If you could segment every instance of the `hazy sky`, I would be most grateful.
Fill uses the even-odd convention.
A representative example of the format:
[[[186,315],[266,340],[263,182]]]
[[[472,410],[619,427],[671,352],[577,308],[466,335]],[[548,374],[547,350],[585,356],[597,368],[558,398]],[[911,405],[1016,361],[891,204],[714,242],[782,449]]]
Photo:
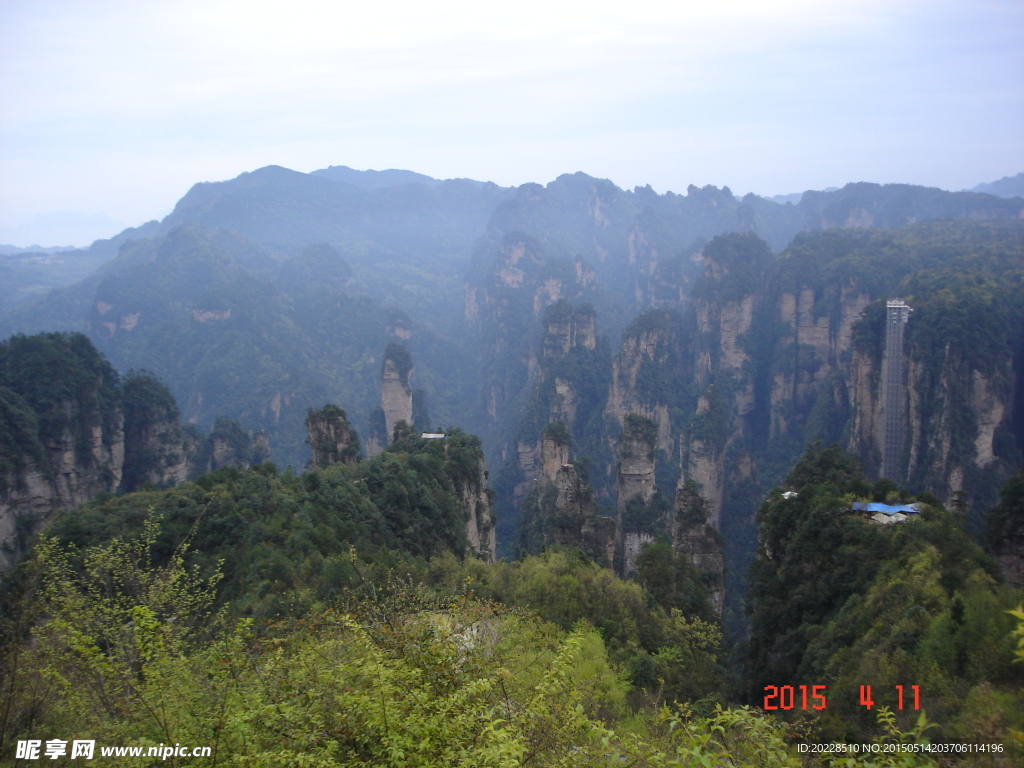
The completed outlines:
[[[1020,0],[885,0],[602,2],[359,2],[187,0],[183,2],[0,0],[0,243],[71,220],[112,229],[164,216],[194,182],[224,179],[272,163],[306,172],[335,163],[362,169],[406,168],[443,178],[463,176],[512,185],[581,170],[627,187],[650,183],[658,192],[711,183],[767,195],[842,185],[849,181],[906,182],[958,189],[1024,171],[1024,2]]]

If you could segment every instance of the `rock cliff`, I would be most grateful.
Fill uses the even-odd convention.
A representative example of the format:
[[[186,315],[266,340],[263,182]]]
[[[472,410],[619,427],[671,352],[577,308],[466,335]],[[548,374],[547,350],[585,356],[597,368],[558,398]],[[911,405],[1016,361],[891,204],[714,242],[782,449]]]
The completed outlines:
[[[352,464],[358,460],[360,444],[357,432],[349,425],[345,411],[337,406],[329,404],[318,410],[311,409],[308,413],[305,421],[308,433],[308,440],[311,450],[310,469],[322,468],[338,463]]]
[[[677,488],[672,514],[671,542],[674,554],[688,556],[703,581],[714,610],[721,615],[725,600],[725,559],[721,534],[710,525],[707,519],[707,504],[697,491],[694,484],[681,482]]]
[[[615,520],[601,514],[592,489],[570,461],[570,435],[562,422],[553,422],[545,428],[540,442],[539,471],[524,506],[521,541],[522,551],[535,552],[547,544],[556,544],[581,550],[598,563],[609,566],[613,563],[615,542]]]
[[[402,420],[409,425],[413,425],[413,392],[410,384],[413,368],[411,357],[405,347],[399,343],[393,342],[388,344],[383,361],[381,379],[381,407],[384,413],[386,434],[389,442],[393,439],[395,426]]]
[[[466,527],[466,537],[472,554],[489,563],[496,562],[496,529],[491,500],[491,493],[487,486],[488,473],[482,451],[477,463],[477,470],[474,476],[456,480],[456,486],[462,502]]]
[[[618,444],[616,546],[616,568],[625,579],[636,570],[636,562],[644,544],[655,540],[657,536],[666,534],[666,522],[662,517],[663,509],[656,503],[655,466],[657,427],[652,421],[635,414],[628,414]]]
[[[160,487],[177,484],[196,474],[195,457],[199,447],[199,438],[195,431],[186,428],[181,422],[177,406],[169,390],[154,377],[147,374],[131,374],[124,379],[123,398],[125,443],[122,481],[119,490],[126,492],[137,490],[145,483]]]
[[[18,560],[30,533],[51,514],[79,506],[100,494],[134,489],[146,482],[156,485],[169,485],[183,480],[188,471],[187,456],[192,447],[190,435],[180,425],[175,404],[165,387],[148,374],[130,374],[122,383],[114,369],[82,334],[42,334],[35,336],[16,336],[0,344],[0,465],[0,570]]]
[[[936,333],[954,313],[964,312],[964,306],[936,307],[927,297],[918,301],[921,316],[911,315],[907,336],[907,398],[904,454],[899,463],[898,484],[930,491],[948,506],[963,492],[967,504],[986,507],[995,502],[995,489],[1008,477],[1015,462],[1013,430],[1017,392],[1024,377],[1011,350],[1021,329],[995,328],[969,347],[962,337]],[[872,303],[858,329],[860,340],[854,347],[848,372],[841,371],[844,394],[849,403],[849,425],[845,447],[860,457],[869,476],[879,476],[884,438],[883,405],[879,383],[881,367],[879,316],[884,308]]]
[[[678,385],[687,380],[689,372],[686,347],[680,317],[666,310],[656,310],[640,316],[624,332],[620,351],[613,361],[605,415],[621,427],[629,413],[641,415],[657,425],[657,449],[671,456],[675,453],[677,435],[669,411],[684,405],[685,393]]]
[[[247,468],[270,458],[269,444],[265,432],[252,433],[244,429],[237,421],[224,417],[218,417],[210,433],[200,444],[195,453],[194,465],[190,469],[190,476],[206,473],[225,467]]]
[[[558,300],[544,311],[540,337],[529,360],[531,387],[521,396],[530,396],[500,471],[497,486],[503,497],[502,519],[509,528],[505,534],[519,538],[519,519],[524,503],[542,472],[550,484],[561,465],[568,462],[568,447],[575,437],[593,433],[599,426],[607,387],[609,351],[606,340],[597,338],[596,329],[596,313],[591,305],[584,303],[574,306],[566,300]],[[563,455],[542,446],[548,427],[556,423],[565,434]]]

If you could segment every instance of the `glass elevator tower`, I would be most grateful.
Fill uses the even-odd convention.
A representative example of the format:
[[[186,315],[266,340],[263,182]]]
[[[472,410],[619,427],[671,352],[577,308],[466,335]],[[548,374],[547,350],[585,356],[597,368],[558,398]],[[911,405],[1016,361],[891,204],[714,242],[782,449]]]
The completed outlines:
[[[905,374],[904,329],[912,309],[901,300],[888,300],[887,304],[886,341],[882,375],[883,387],[883,409],[885,433],[881,476],[895,481],[900,482],[899,470],[904,441],[906,417],[905,413],[906,395]]]

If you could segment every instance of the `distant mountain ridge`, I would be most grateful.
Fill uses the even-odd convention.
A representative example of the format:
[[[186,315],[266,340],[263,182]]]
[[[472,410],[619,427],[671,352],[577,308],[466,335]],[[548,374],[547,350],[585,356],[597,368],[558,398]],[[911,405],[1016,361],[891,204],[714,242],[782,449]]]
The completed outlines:
[[[439,185],[441,181],[427,175],[407,170],[396,169],[359,171],[346,166],[340,165],[312,171],[309,175],[322,177],[340,183],[351,184],[355,186],[371,189],[388,187],[411,183],[417,183],[432,186]]]
[[[433,412],[489,439],[514,436],[528,389],[533,342],[543,310],[562,299],[594,304],[598,334],[614,339],[641,311],[684,306],[703,271],[703,248],[713,237],[732,232],[754,233],[778,254],[802,231],[891,228],[929,219],[1020,219],[1024,201],[906,185],[850,184],[835,192],[804,192],[798,205],[781,205],[751,193],[738,199],[728,188],[690,186],[684,194],[659,194],[648,186],[627,190],[584,173],[564,174],[546,185],[526,184],[513,188],[463,179],[441,180],[402,171],[362,172],[339,166],[308,174],[270,165],[226,181],[195,184],[166,218],[127,230],[86,250],[58,255],[63,263],[86,253],[96,266],[74,285],[61,287],[54,275],[31,275],[25,265],[4,263],[3,290],[16,289],[0,309],[0,334],[61,330],[85,332],[120,370],[145,367],[162,376],[188,417],[205,426],[218,414],[242,420],[247,429],[267,428],[279,456],[298,465],[304,460],[301,429],[284,434],[285,415],[322,403],[323,396],[341,403],[361,429],[378,385],[380,353],[390,340],[408,341]]]
[[[996,181],[989,183],[982,183],[972,188],[968,191],[975,193],[982,193],[1004,198],[1020,197],[1024,197],[1024,173],[1019,173],[1012,177],[1008,176]]]
[[[0,244],[0,256],[7,256],[27,254],[50,254],[69,251],[80,250],[72,246],[57,246],[43,247],[36,244],[26,247],[21,247],[8,244]]]

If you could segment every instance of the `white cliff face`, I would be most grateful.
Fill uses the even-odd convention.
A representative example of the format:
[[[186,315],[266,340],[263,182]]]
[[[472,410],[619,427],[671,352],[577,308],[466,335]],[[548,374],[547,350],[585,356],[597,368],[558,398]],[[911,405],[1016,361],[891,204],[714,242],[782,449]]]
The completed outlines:
[[[542,477],[548,482],[554,483],[557,474],[564,466],[569,465],[570,450],[568,443],[558,439],[548,433],[542,436],[540,452]]]
[[[30,460],[21,471],[0,478],[0,487],[5,489],[0,496],[0,544],[11,544],[10,547],[0,545],[0,573],[15,564],[18,553],[15,545],[16,529],[18,518],[25,517],[33,521],[42,520],[55,509],[64,506],[57,495],[53,482],[40,467]]]
[[[967,370],[961,357],[947,345],[938,381],[928,402],[923,402],[922,393],[926,385],[921,382],[924,376],[921,364],[911,359],[908,369],[908,437],[910,458],[907,473],[908,478],[924,478],[929,490],[948,504],[964,486],[964,473],[969,463],[979,468],[986,468],[998,461],[994,451],[995,432],[1009,414],[1011,391],[1009,387],[998,387],[978,369]],[[966,407],[972,431],[966,437],[969,442],[969,456],[963,456],[963,448],[957,453],[954,446],[956,440],[963,442],[965,436],[957,431],[964,423],[963,407]],[[953,395],[957,392],[966,393],[966,404]]]
[[[125,440],[124,461],[126,466],[130,466],[143,455],[150,458],[143,477],[135,478],[138,484],[147,481],[158,487],[177,484],[185,481],[189,473],[187,456],[190,449],[189,441],[177,420],[161,420],[135,426],[131,440]]]
[[[368,458],[372,458],[381,454],[386,447],[378,440],[376,436],[371,434],[367,436],[365,443],[366,443],[366,454]]]
[[[642,435],[631,431],[628,422],[619,444],[619,458],[617,476],[617,502],[616,545],[620,574],[625,578],[635,572],[637,559],[645,543],[654,540],[654,531],[636,527],[626,522],[630,502],[638,499],[645,505],[651,501],[656,490],[655,477],[655,446],[647,441]]]
[[[643,449],[647,446],[632,446],[626,440],[620,446],[620,457],[618,473],[618,483],[619,505],[620,509],[633,498],[640,497],[644,502],[648,502],[653,496],[655,488],[655,465],[653,453]]]
[[[382,386],[381,403],[384,413],[388,439],[390,442],[396,424],[400,421],[404,421],[411,426],[413,422],[412,390],[409,384],[411,372],[403,379],[397,366],[392,359],[386,358],[384,362],[381,382]]]
[[[1000,461],[995,452],[995,433],[1010,415],[1011,388],[997,385],[979,370],[969,368],[960,354],[947,344],[938,365],[929,371],[908,350],[906,400],[906,465],[896,482],[924,487],[948,505],[964,487],[965,471],[970,465],[985,470]],[[863,350],[853,349],[846,381],[850,418],[846,449],[860,456],[869,475],[876,475],[880,468],[884,435],[883,405],[879,382],[879,363]]]
[[[780,355],[792,358],[792,365],[773,374],[769,399],[771,407],[769,434],[770,440],[786,434],[793,425],[794,415],[809,412],[821,388],[833,375],[850,370],[855,377],[858,363],[855,356],[852,364],[847,362],[852,346],[852,329],[872,297],[850,282],[832,296],[818,296],[811,287],[805,286],[794,292],[782,292],[777,303],[779,321],[788,329],[787,339],[789,347],[780,349]],[[838,315],[818,307],[819,303],[838,308]]]
[[[58,497],[63,507],[69,508],[83,504],[101,492],[115,492],[121,480],[124,457],[123,419],[119,413],[109,435],[105,435],[102,426],[94,425],[86,431],[86,452],[76,451],[76,438],[67,428],[57,440],[46,445],[49,455]]]
[[[520,441],[516,443],[517,459],[517,465],[522,479],[514,486],[513,493],[517,507],[532,488],[537,475],[537,471],[540,464],[540,446],[535,443]]]
[[[615,547],[615,520],[601,515],[593,491],[576,472],[576,468],[570,461],[569,433],[562,427],[553,425],[545,429],[539,444],[539,455],[536,478],[532,487],[531,503],[526,505],[524,523],[532,536],[528,546],[534,548],[553,543],[563,546],[580,549],[597,562],[609,565],[613,562]]]
[[[980,468],[986,467],[996,460],[994,452],[994,441],[995,431],[1007,415],[1008,403],[1004,398],[997,395],[990,381],[978,369],[971,372],[971,394],[970,398],[971,408],[977,419],[977,431],[974,442],[975,454],[974,463]]]
[[[718,320],[718,326],[720,341],[720,367],[729,370],[741,370],[745,363],[749,360],[749,356],[738,342],[738,337],[749,332],[752,323],[755,297],[751,295],[738,302],[727,302],[722,305]]]
[[[556,544],[580,549],[597,562],[609,565],[614,561],[615,535],[615,520],[601,515],[591,489],[583,483],[572,464],[566,463],[558,469],[554,477],[555,503],[554,518],[551,522],[551,534]]]
[[[339,408],[328,407],[318,411],[311,411],[306,420],[308,440],[311,450],[310,469],[317,469],[340,463],[352,463],[356,460],[353,432],[343,411]]]
[[[871,301],[871,296],[851,283],[841,289],[841,312],[839,326],[834,332],[834,350],[837,357],[845,355],[852,347],[852,327],[860,318],[864,310]]]
[[[883,404],[879,386],[880,366],[876,365],[868,354],[854,349],[850,369],[848,390],[851,408],[851,421],[850,438],[846,450],[861,456],[864,466],[870,470],[881,466],[882,450],[884,443],[884,431]]]
[[[486,487],[487,469],[482,457],[479,462],[476,482],[467,484],[459,489],[463,507],[467,540],[472,554],[490,563],[494,563],[496,558],[496,530],[489,497]]]
[[[620,533],[621,542],[622,578],[628,578],[636,572],[638,559],[645,545],[655,542],[653,534],[641,531]]]
[[[709,599],[715,611],[721,616],[725,598],[725,560],[721,539],[706,519],[707,500],[694,492],[682,482],[677,487],[672,516],[671,540],[674,554],[688,557],[706,584]]]
[[[668,405],[647,403],[639,397],[637,381],[643,363],[657,361],[658,346],[667,342],[667,333],[660,329],[624,339],[621,354],[613,361],[612,375],[605,415],[622,426],[627,415],[633,412],[654,422],[657,426],[657,449],[672,455],[675,446]]]
[[[66,427],[59,436],[42,441],[46,463],[43,467],[32,457],[16,457],[15,463],[18,467],[0,479],[0,570],[12,565],[21,553],[14,549],[17,519],[24,518],[31,529],[54,513],[72,509],[89,501],[101,492],[116,493],[121,482],[125,452],[122,412],[118,411],[107,419],[106,432],[102,424],[94,423],[83,428],[79,436]],[[67,402],[60,407],[70,416],[74,416],[79,408],[74,402]]]
[[[691,439],[684,454],[683,479],[694,481],[707,502],[708,523],[718,530],[720,526],[722,509],[724,498],[725,461],[724,452],[715,450],[713,446],[700,439]]]

